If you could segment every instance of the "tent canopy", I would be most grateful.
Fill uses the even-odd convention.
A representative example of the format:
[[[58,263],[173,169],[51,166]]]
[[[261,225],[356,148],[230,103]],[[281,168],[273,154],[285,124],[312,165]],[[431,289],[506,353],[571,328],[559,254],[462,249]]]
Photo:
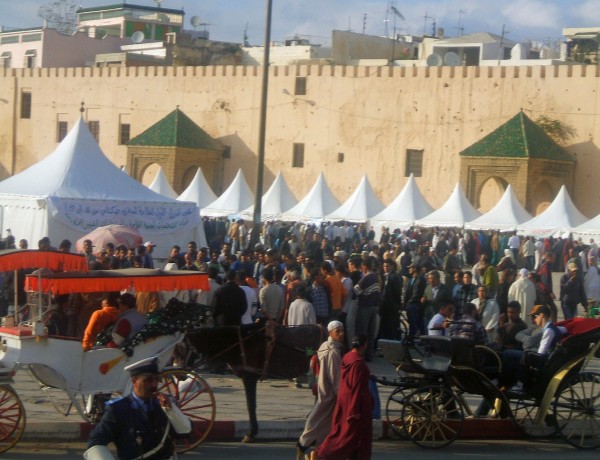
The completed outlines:
[[[402,191],[398,195],[383,211],[371,218],[371,222],[377,226],[384,226],[392,228],[406,229],[413,225],[417,220],[426,216],[433,212],[433,209],[425,199],[419,189],[417,185],[413,174],[412,173]]]
[[[511,185],[509,184],[502,197],[494,207],[486,213],[476,219],[465,224],[465,228],[470,229],[493,229],[503,231],[512,231],[516,230],[517,226],[533,218],[523,207],[518,200]]]
[[[430,227],[436,226],[443,227],[463,227],[465,223],[475,219],[481,215],[470,203],[467,199],[459,183],[457,183],[452,193],[446,202],[442,207],[416,222],[417,226]]]
[[[298,201],[291,191],[281,171],[277,175],[269,190],[263,195],[261,205],[261,221],[278,219],[283,213],[296,205]],[[242,212],[243,216],[248,219],[252,219],[254,211],[254,204]]]
[[[220,197],[201,210],[202,216],[222,217],[241,213],[245,209],[252,205],[254,200],[254,196],[245,179],[242,169],[239,169],[233,181]]]
[[[353,194],[338,208],[334,211],[326,216],[326,220],[337,221],[364,222],[380,212],[384,209],[384,205],[375,194],[368,180],[367,175],[364,175]]]
[[[159,166],[156,176],[148,188],[153,191],[169,198],[176,199],[177,195],[169,183],[164,173],[163,169]]]
[[[150,236],[157,244],[156,254],[160,257],[163,251],[166,255],[174,241],[204,238],[196,204],[179,202],[156,193],[130,177],[115,165],[104,155],[81,117],[73,128],[54,151],[44,159],[18,174],[0,182],[0,206],[2,210],[2,227],[11,229],[16,238],[25,238],[34,244],[45,235],[55,242],[67,238],[74,241],[97,227],[112,224],[119,224],[137,228],[143,235]]]
[[[199,167],[192,181],[186,189],[177,199],[179,201],[187,201],[194,202],[201,209],[205,207],[216,200],[217,198],[206,180],[200,167]]]
[[[539,237],[562,236],[568,236],[574,228],[584,223],[588,220],[576,207],[572,201],[565,186],[563,185],[555,198],[548,208],[543,212],[530,220],[522,224],[517,227],[519,234]]]
[[[331,191],[326,181],[323,173],[321,172],[312,188],[304,198],[295,206],[281,215],[281,220],[290,221],[303,221],[322,220],[328,214],[338,208],[340,204]]]

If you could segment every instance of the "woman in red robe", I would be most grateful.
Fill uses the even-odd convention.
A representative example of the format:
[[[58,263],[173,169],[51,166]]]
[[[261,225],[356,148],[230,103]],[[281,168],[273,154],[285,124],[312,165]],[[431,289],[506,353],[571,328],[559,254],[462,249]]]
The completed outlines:
[[[342,360],[340,383],[336,405],[334,410],[331,429],[327,437],[317,450],[311,453],[311,460],[321,459],[326,460],[367,460],[371,458],[372,442],[372,421],[373,399],[369,389],[370,371],[363,357],[365,351],[367,347],[367,338],[365,334],[359,334],[353,338],[351,352],[347,353]]]

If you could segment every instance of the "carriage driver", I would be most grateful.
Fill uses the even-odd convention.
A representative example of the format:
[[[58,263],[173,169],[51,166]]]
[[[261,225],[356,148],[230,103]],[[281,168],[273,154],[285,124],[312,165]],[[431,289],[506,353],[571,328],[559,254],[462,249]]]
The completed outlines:
[[[141,458],[149,460],[168,459],[176,458],[171,437],[176,434],[189,434],[191,430],[191,422],[175,405],[168,396],[158,393],[159,373],[156,357],[145,359],[124,368],[130,373],[133,389],[130,395],[107,403],[106,410],[101,420],[91,433],[87,450],[83,456],[88,460],[110,460],[115,459],[106,446],[113,441],[117,449],[117,455],[120,460],[128,460]]]

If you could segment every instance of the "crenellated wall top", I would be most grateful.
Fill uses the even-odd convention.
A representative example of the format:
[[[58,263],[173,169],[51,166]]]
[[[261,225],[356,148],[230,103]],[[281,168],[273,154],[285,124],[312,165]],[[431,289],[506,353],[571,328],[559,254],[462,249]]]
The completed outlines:
[[[457,67],[442,66],[438,67],[360,66],[325,65],[304,65],[270,66],[270,76],[275,78],[292,76],[309,77],[384,78],[541,78],[600,78],[600,66],[576,64],[578,65],[563,65],[541,66]],[[233,77],[258,77],[262,75],[262,66],[240,66],[226,65],[224,66],[171,66],[93,67],[14,69],[0,68],[0,78],[13,77],[34,77],[53,78],[76,77]]]

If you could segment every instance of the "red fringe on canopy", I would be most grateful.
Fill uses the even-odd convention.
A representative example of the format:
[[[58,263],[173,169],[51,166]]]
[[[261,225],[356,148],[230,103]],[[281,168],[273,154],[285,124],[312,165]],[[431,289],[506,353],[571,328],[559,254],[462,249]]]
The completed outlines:
[[[88,270],[87,262],[83,255],[58,251],[18,250],[6,250],[0,251],[0,272],[32,268],[47,268],[54,271],[68,271],[75,270],[84,272]]]
[[[199,289],[209,290],[208,275],[196,272],[175,275],[158,275],[154,274],[133,276],[125,274],[121,275],[119,270],[115,270],[110,274],[114,276],[106,276],[106,272],[96,276],[96,272],[91,272],[86,275],[74,272],[66,274],[61,277],[53,277],[49,275],[43,275],[41,279],[42,292],[51,292],[55,294],[62,294],[92,292],[103,292],[127,290],[133,288],[137,292],[169,291]],[[26,290],[38,291],[38,277],[30,274],[26,279]]]

